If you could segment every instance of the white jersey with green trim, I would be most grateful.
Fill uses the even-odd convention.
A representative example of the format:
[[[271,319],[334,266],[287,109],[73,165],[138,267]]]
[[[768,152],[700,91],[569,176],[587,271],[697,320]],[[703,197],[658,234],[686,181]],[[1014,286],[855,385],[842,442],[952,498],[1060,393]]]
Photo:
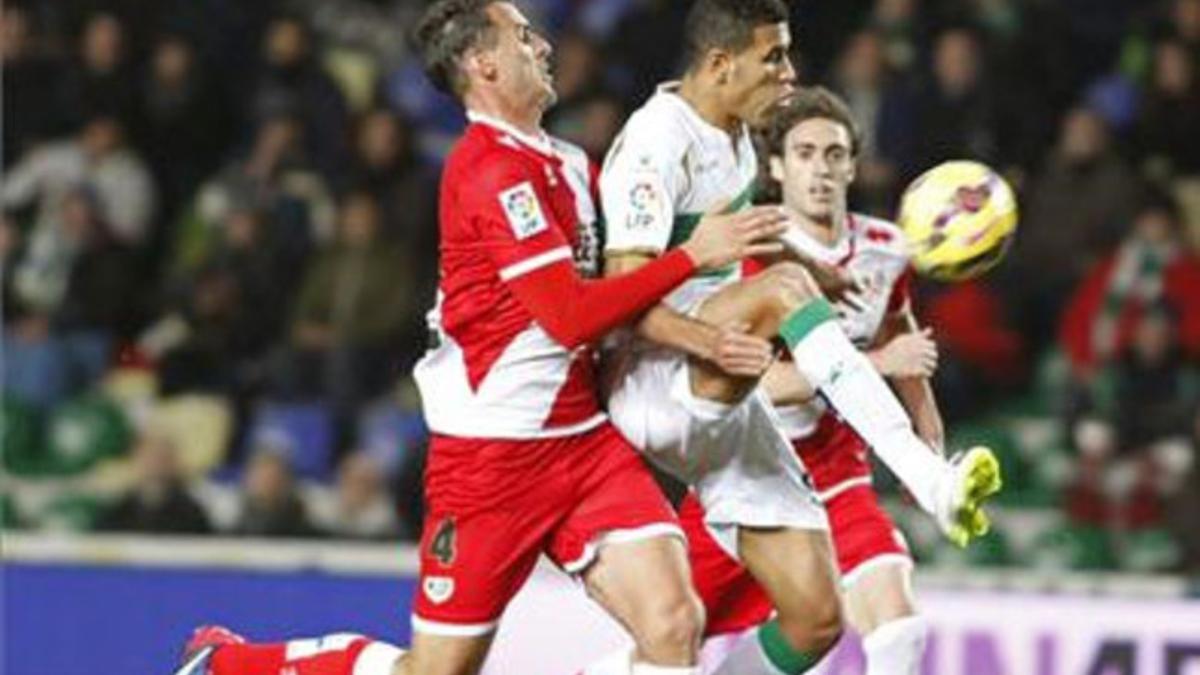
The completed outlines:
[[[599,179],[606,254],[633,252],[657,255],[686,241],[704,213],[726,202],[730,212],[750,207],[758,165],[749,131],[744,125],[735,137],[704,120],[678,93],[678,82],[660,85],[655,94],[631,116],[608,153]],[[739,264],[717,273],[698,274],[666,297],[665,302],[678,311],[689,312],[698,302],[741,276]]]

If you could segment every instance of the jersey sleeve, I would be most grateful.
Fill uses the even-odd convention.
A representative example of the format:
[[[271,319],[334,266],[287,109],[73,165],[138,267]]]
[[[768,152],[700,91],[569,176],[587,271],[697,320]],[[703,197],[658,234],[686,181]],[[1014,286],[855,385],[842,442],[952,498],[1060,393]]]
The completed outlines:
[[[600,177],[600,195],[603,216],[606,252],[642,252],[656,254],[665,251],[670,243],[677,201],[686,185],[683,164],[684,147],[674,137],[678,134],[667,128],[657,128],[652,125],[652,117],[635,115],[615,143],[606,158]]]
[[[495,266],[501,280],[507,282],[551,264],[572,262],[572,250],[547,202],[543,187],[533,172],[518,158],[507,158],[502,156],[491,157],[461,194],[467,216],[473,224],[473,230]]]

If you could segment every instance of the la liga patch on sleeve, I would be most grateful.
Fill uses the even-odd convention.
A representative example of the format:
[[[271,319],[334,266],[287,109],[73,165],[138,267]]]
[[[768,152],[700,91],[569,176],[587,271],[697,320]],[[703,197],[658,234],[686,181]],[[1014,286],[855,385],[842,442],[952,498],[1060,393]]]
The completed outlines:
[[[527,181],[503,191],[499,195],[500,203],[516,239],[523,240],[548,230],[548,223],[543,214],[532,184]]]

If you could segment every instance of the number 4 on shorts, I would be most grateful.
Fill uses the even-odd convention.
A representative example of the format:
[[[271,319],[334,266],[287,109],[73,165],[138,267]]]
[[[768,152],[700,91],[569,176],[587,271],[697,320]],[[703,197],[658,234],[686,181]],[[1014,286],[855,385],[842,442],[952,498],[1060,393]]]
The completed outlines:
[[[453,518],[445,518],[440,523],[430,543],[430,553],[444,566],[448,566],[454,562],[456,549],[455,544],[456,528]]]

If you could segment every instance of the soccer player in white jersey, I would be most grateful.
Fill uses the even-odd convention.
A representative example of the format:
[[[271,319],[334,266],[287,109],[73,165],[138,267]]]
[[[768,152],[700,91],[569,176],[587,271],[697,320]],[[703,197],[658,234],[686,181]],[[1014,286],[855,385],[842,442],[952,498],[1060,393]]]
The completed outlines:
[[[854,176],[859,137],[849,110],[835,95],[820,87],[800,91],[773,109],[761,133],[765,186],[780,199],[792,223],[785,240],[810,264],[857,279],[858,291],[837,305],[838,321],[849,338],[866,351],[878,370],[892,381],[921,438],[939,452],[943,443],[942,424],[928,379],[936,367],[938,351],[927,330],[918,330],[910,307],[908,254],[903,232],[890,222],[848,212],[845,196]],[[797,452],[808,468],[828,512],[849,622],[864,639],[868,675],[918,675],[924,649],[926,626],[917,613],[911,590],[912,561],[903,537],[879,503],[872,488],[868,446],[787,364],[776,364],[763,380]],[[705,530],[703,507],[689,494],[679,512],[689,539],[689,555],[697,588],[706,606],[708,636],[738,634],[771,619],[771,602],[742,566],[726,554]],[[998,473],[979,483],[976,493],[983,498],[999,489]],[[975,510],[969,535],[986,531],[986,515]]]
[[[764,339],[782,339],[791,355],[796,377],[809,384],[877,451],[952,538],[963,538],[975,517],[974,461],[948,468],[913,431],[910,419],[871,363],[846,336],[812,276],[798,263],[777,263],[752,279],[740,280],[738,266],[717,274],[698,275],[645,314],[614,357],[610,414],[623,433],[655,463],[692,485],[705,511],[705,525],[726,552],[737,558],[762,586],[778,613],[727,659],[717,674],[807,671],[833,646],[841,632],[842,615],[825,513],[756,376],[734,375],[720,365],[721,327],[735,326]],[[758,166],[748,128],[791,90],[796,76],[786,53],[790,44],[786,7],[777,0],[697,0],[685,27],[689,65],[681,82],[665,85],[631,117],[606,159],[601,178],[601,197],[606,225],[606,274],[628,273],[667,252],[716,207],[731,211],[747,207]],[[772,349],[763,340],[762,368],[770,363]],[[587,672],[605,672],[602,663]]]

